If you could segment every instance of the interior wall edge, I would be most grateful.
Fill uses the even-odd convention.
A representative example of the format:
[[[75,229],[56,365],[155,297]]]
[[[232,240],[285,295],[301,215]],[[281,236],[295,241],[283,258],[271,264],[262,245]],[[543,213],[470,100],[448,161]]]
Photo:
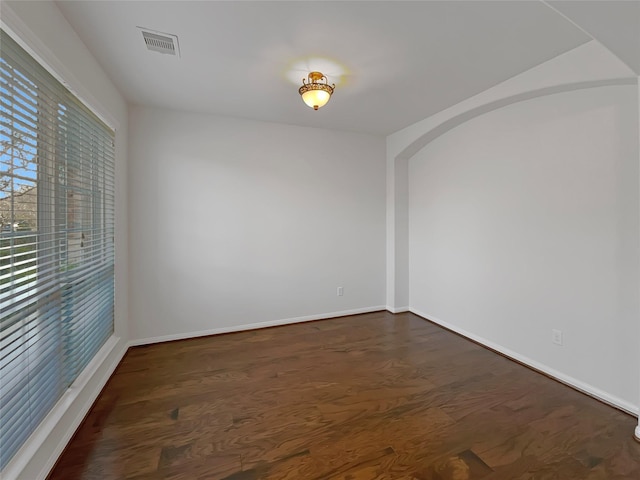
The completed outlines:
[[[638,117],[638,139],[639,143],[638,154],[638,162],[640,165],[640,76],[637,77],[638,85],[637,83],[638,89],[638,97],[637,95],[638,101],[637,109]],[[638,425],[635,429],[634,434],[635,438],[640,442],[640,415],[638,421]],[[638,348],[638,360],[640,364],[640,348]],[[638,342],[640,345],[640,338],[638,338]],[[640,265],[635,265],[639,268],[640,268]],[[640,184],[640,177],[638,180]],[[638,401],[640,402],[640,397]]]
[[[640,416],[640,406],[632,404],[618,397],[563,373],[535,360],[504,347],[481,336],[460,328],[455,325],[414,308],[409,308],[410,312],[457,334],[497,353],[538,372],[604,403],[636,417]]]

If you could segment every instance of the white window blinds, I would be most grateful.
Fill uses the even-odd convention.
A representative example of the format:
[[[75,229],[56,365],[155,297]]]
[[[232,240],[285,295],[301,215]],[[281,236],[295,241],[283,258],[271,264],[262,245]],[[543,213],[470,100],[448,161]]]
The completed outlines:
[[[0,392],[0,470],[2,470],[113,332],[114,284],[114,133],[4,32],[0,31]]]

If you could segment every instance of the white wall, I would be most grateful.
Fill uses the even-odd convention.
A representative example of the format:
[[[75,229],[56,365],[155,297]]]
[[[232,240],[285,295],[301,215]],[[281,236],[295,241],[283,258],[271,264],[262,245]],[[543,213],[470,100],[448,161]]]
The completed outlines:
[[[67,393],[4,471],[1,478],[33,480],[45,477],[126,350],[128,343],[128,271],[127,164],[127,105],[122,97],[63,16],[53,2],[24,2],[2,1],[2,26],[44,64],[88,105],[116,130],[116,206],[115,335],[92,364]]]
[[[333,131],[137,107],[130,113],[131,285],[132,290],[131,311],[133,338],[141,342],[243,328],[250,325],[329,316],[346,312],[385,308],[385,146],[383,138]],[[344,297],[336,296],[336,287],[344,286]]]
[[[510,105],[468,121],[431,142],[409,161],[409,264],[411,309],[536,366],[629,410],[637,410],[639,376],[637,349],[639,308],[638,289],[639,210],[638,205],[638,94],[636,86],[614,86],[560,93]],[[551,344],[551,329],[564,331],[564,347]]]

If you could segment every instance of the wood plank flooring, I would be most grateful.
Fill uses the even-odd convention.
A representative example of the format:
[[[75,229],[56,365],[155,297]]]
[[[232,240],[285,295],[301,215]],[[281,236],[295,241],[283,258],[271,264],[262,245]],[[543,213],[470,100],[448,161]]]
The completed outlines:
[[[280,327],[131,348],[51,473],[49,480],[98,479],[150,480],[155,479],[294,480],[311,479],[375,480],[547,480],[595,480],[640,479],[640,445],[631,438],[637,420],[409,313],[395,315],[382,312]]]

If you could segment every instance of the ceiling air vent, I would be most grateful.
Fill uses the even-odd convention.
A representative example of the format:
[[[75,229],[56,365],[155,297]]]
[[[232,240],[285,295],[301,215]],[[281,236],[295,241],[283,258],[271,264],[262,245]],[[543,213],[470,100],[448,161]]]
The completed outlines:
[[[180,56],[178,41],[177,36],[160,32],[157,32],[139,27],[141,30],[147,49],[153,51],[174,56]]]

